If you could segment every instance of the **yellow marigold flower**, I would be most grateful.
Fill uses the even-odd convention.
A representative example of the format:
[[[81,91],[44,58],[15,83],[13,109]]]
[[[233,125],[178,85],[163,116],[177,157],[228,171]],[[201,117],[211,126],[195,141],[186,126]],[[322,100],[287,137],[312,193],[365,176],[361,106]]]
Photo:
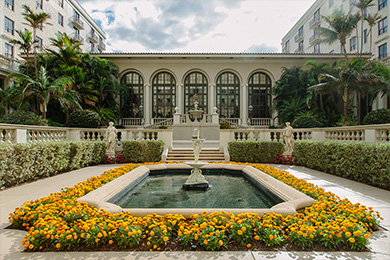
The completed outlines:
[[[166,242],[168,241],[168,237],[164,236],[163,241]]]
[[[223,241],[221,240],[218,241],[218,242],[221,247],[223,245]]]
[[[260,238],[257,234],[254,238],[255,240],[259,240]]]
[[[34,245],[32,244],[30,244],[28,248],[31,249],[33,249]]]
[[[348,238],[349,237],[352,235],[350,232],[346,232],[345,234]]]
[[[97,238],[101,238],[103,236],[102,233],[99,232],[97,236],[99,237]]]
[[[349,237],[349,242],[352,243],[356,242],[355,241],[355,239],[351,237],[350,239]]]

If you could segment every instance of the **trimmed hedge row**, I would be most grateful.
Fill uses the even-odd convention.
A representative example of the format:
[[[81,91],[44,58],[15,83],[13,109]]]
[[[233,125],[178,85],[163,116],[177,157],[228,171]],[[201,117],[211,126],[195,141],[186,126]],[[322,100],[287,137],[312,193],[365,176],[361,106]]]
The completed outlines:
[[[161,160],[162,151],[163,153],[164,142],[160,140],[140,140],[134,141],[126,140],[122,142],[123,151],[122,152],[124,158],[126,162],[157,162]]]
[[[390,144],[386,143],[357,143],[333,142],[295,141],[294,146],[294,156],[298,165],[299,165],[329,173],[389,190],[390,190]]]
[[[4,144],[0,145],[0,189],[2,189],[26,182],[36,180],[41,178],[55,175],[59,173],[92,165],[99,164],[105,154],[106,146],[106,142],[100,141],[87,141],[79,142],[62,141],[60,142],[36,143],[29,144]]]
[[[231,161],[238,162],[264,163],[272,163],[274,160],[274,155],[281,153],[283,153],[284,149],[284,145],[282,142],[260,141],[232,141],[228,143],[228,150],[230,155]]]

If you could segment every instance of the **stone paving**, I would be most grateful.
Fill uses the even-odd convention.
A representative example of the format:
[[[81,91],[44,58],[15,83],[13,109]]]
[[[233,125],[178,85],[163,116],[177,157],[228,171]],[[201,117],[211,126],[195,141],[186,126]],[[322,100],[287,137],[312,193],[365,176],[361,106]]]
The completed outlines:
[[[123,260],[134,259],[154,259],[158,260],[173,259],[199,260],[204,259],[246,259],[250,260],[271,259],[305,259],[309,260],[326,259],[354,259],[358,260],[369,259],[385,260],[390,258],[390,191],[388,191],[313,170],[297,166],[271,165],[287,171],[299,178],[304,179],[336,194],[341,198],[347,198],[354,203],[359,202],[379,212],[384,219],[381,223],[382,228],[371,236],[370,252],[317,252],[313,251],[301,252],[283,252],[279,251],[273,252],[254,251],[226,252],[61,252],[39,253],[22,253],[22,248],[21,242],[26,233],[25,231],[5,229],[9,225],[8,216],[15,208],[21,206],[24,201],[34,200],[58,191],[62,188],[71,186],[90,177],[100,174],[119,165],[99,165],[78,170],[15,187],[0,192],[0,259],[9,259],[22,260],[33,259],[42,260],[75,259],[89,260],[94,259],[119,259]]]

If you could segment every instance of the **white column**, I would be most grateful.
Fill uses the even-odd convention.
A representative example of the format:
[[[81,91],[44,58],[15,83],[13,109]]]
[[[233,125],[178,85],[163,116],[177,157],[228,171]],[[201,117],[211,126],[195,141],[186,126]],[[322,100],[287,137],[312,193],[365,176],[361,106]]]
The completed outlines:
[[[144,94],[145,92],[144,99],[144,115],[145,121],[144,125],[147,126],[151,124],[151,114],[153,102],[150,87],[151,89],[151,85],[149,84],[145,84],[144,87]]]
[[[216,106],[215,102],[216,103],[215,101],[216,97],[216,89],[215,84],[209,84],[209,92],[208,109],[209,113],[211,113],[215,110],[212,109]]]
[[[180,108],[179,109],[179,114],[184,114],[184,99],[183,84],[177,84],[176,89],[177,89],[176,102],[176,107]]]
[[[247,84],[243,84],[241,90],[241,112],[242,124],[243,126],[247,126],[248,118],[248,86]]]

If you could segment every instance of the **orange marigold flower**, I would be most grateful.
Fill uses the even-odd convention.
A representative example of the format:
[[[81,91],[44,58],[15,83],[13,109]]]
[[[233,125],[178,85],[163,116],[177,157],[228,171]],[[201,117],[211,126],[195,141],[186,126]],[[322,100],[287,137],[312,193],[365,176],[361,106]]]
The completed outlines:
[[[218,240],[220,241],[218,242],[221,247],[223,245],[223,241],[222,240]]]
[[[250,248],[251,246],[251,244],[247,244],[247,248]]]
[[[242,235],[242,231],[240,230],[239,229],[237,233],[239,233],[237,234],[241,236]]]
[[[370,235],[366,233],[364,236],[364,238],[369,239],[370,237]]]
[[[207,245],[208,243],[208,241],[206,240],[204,240],[204,244]]]
[[[113,240],[109,240],[109,243],[110,245],[113,244]]]
[[[352,235],[350,232],[346,232],[345,234],[348,238],[349,237]]]
[[[351,237],[350,239],[349,237],[349,242],[352,243],[356,242],[355,241],[355,239]]]

